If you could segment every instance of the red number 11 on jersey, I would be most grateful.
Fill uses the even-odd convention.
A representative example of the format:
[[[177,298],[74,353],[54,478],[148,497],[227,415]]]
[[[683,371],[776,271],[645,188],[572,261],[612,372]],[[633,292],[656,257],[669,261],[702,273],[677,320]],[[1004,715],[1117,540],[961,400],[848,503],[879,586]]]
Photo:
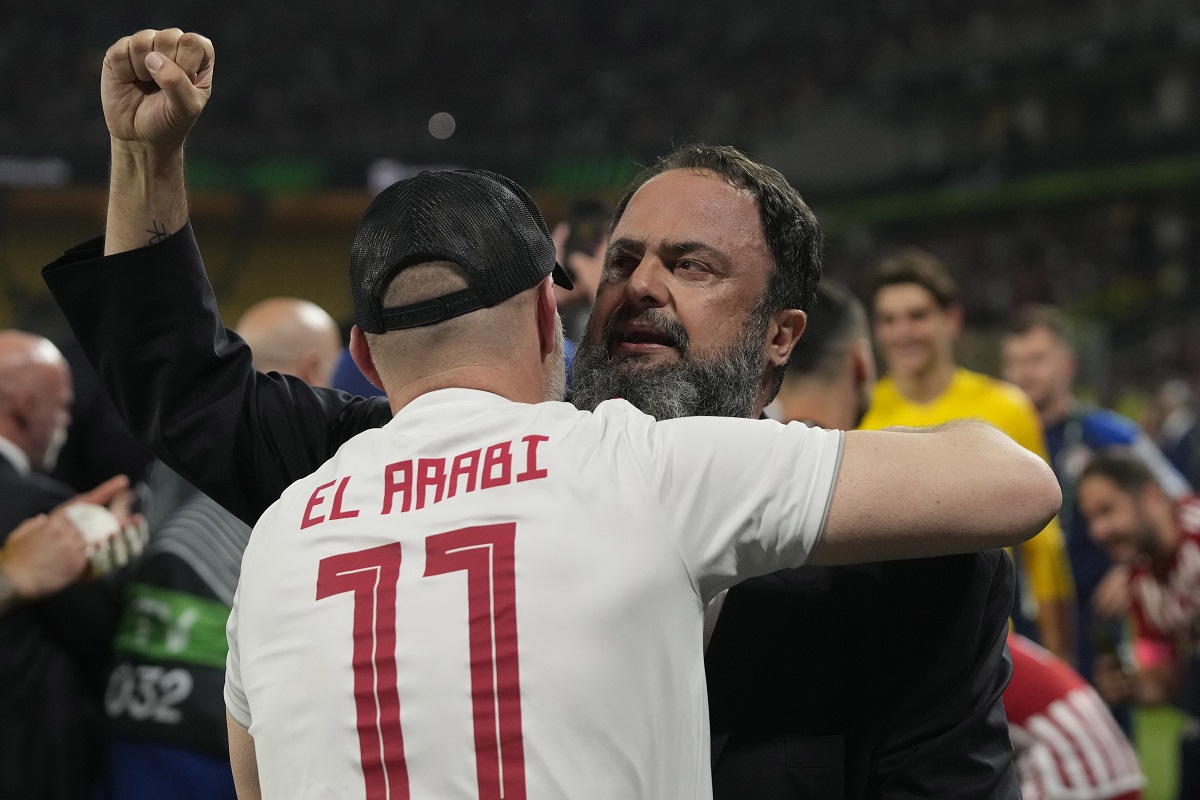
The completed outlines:
[[[479,800],[525,800],[525,785],[516,619],[514,553],[515,523],[464,528],[426,538],[426,578],[464,570],[467,575],[473,722]],[[396,663],[396,586],[402,561],[399,542],[329,557],[319,563],[316,600],[348,592],[354,597],[352,662],[361,761],[368,800],[410,800],[401,726]]]

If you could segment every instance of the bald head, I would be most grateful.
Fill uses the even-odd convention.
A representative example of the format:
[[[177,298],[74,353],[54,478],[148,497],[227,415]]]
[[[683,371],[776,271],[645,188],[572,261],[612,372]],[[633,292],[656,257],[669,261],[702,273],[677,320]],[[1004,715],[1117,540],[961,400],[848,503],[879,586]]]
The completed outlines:
[[[786,421],[799,419],[814,422],[826,427],[845,429],[856,427],[867,409],[875,379],[875,366],[870,343],[870,332],[865,309],[848,289],[827,279],[818,284],[806,328],[789,361],[777,405],[782,419]]]
[[[366,334],[372,365],[390,398],[396,398],[419,386],[424,391],[445,386],[465,386],[485,389],[530,402],[561,398],[565,389],[560,322],[556,315],[549,279],[500,303],[432,324],[380,334]],[[399,272],[389,285],[383,297],[384,308],[404,306],[452,293],[469,287],[463,269],[452,262],[442,261],[414,265]]]
[[[68,365],[59,350],[48,340],[42,337],[16,330],[0,330],[0,435],[9,440],[25,453],[34,469],[51,470],[66,437],[66,430],[70,422],[70,407],[72,400],[72,383]]]
[[[296,376],[313,386],[329,386],[343,344],[336,323],[323,309],[313,303],[295,298],[276,297],[261,301],[247,310],[237,324],[236,331],[249,345],[253,354],[255,367],[262,372],[273,371]]]

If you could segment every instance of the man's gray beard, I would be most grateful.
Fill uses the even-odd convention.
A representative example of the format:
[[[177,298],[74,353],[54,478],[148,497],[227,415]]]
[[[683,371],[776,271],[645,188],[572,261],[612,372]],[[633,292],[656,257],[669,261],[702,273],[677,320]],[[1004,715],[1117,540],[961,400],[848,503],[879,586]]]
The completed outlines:
[[[712,359],[701,361],[691,358],[685,341],[681,346],[679,359],[671,363],[640,367],[636,358],[611,356],[607,345],[615,319],[611,319],[601,337],[601,344],[582,344],[577,349],[572,363],[573,402],[579,409],[592,410],[607,399],[622,398],[643,412],[660,420],[694,416],[747,417],[753,416],[766,365],[765,338],[770,316],[757,310],[751,314],[741,340]]]

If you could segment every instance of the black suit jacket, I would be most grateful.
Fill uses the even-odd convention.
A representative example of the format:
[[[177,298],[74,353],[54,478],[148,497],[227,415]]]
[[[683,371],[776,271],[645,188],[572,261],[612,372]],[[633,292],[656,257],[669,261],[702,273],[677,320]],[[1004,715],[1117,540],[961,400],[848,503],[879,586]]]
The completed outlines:
[[[714,790],[717,798],[1020,798],[1001,696],[1012,670],[1004,643],[1014,575],[1008,558],[1001,550],[978,554],[833,568],[805,567],[749,580],[729,591],[706,655],[714,760]]]
[[[1008,680],[1003,631],[1011,598],[1011,573],[996,553],[951,560],[833,570],[801,570],[766,578],[732,589],[708,655],[714,733],[724,741],[715,762],[718,798],[917,796],[1018,797],[999,692]],[[386,398],[358,399],[332,390],[315,390],[291,376],[255,374],[247,346],[223,326],[190,226],[159,244],[102,259],[102,241],[86,242],[43,270],[44,278],[131,432],[162,460],[249,525],[295,480],[317,469],[346,439],[392,418]],[[797,766],[816,782],[798,779]]]
[[[47,600],[14,608],[0,617],[0,798],[44,798],[48,800],[80,800],[91,797],[91,787],[98,773],[102,732],[98,684],[115,620],[115,589],[108,583],[96,583],[69,588]],[[25,519],[48,511],[75,494],[70,488],[38,472],[20,476],[8,460],[0,456],[0,539],[4,539]]]

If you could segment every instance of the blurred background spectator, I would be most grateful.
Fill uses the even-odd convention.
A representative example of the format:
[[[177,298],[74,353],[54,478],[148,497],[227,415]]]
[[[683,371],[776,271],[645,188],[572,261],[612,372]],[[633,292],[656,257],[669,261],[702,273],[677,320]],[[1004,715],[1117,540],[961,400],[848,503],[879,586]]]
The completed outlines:
[[[147,483],[147,515],[153,535],[143,558],[127,576],[104,701],[108,722],[105,780],[105,800],[236,800],[229,762],[223,690],[227,648],[225,626],[238,583],[241,560],[251,529],[157,460],[149,468]],[[235,329],[250,347],[258,370],[295,376],[316,386],[329,386],[342,343],[336,323],[318,305],[293,298],[273,296],[254,305],[240,318]]]
[[[1075,585],[1075,665],[1082,676],[1090,681],[1098,652],[1111,654],[1128,646],[1124,608],[1097,612],[1102,585],[1129,581],[1123,567],[1114,565],[1102,548],[1093,541],[1077,503],[1079,477],[1092,455],[1112,447],[1128,447],[1143,460],[1172,500],[1181,500],[1192,494],[1192,488],[1133,421],[1104,408],[1083,402],[1074,394],[1076,363],[1072,332],[1065,316],[1054,305],[1030,304],[1021,309],[1010,322],[1003,343],[1003,376],[1026,393],[1037,412],[1045,437],[1048,457],[1062,488],[1063,504],[1059,515]],[[1112,710],[1124,732],[1132,730],[1128,706]]]
[[[1196,442],[1198,421],[1194,394],[1188,380],[1180,378],[1175,378],[1167,381],[1160,387],[1156,396],[1156,413],[1158,420],[1156,427],[1158,444],[1176,469],[1188,476],[1194,486],[1200,474],[1200,443]]]
[[[27,529],[19,536],[17,527],[31,516],[50,513],[77,493],[47,475],[62,447],[70,417],[72,382],[67,362],[49,340],[21,331],[0,329],[0,575],[21,601],[0,616],[0,755],[0,795],[65,800],[85,800],[100,758],[99,669],[105,659],[115,623],[116,584],[108,581],[77,582],[84,574],[86,563],[82,539],[77,539],[75,559],[47,551],[47,560],[61,561],[53,580],[31,588],[11,570],[17,550],[32,543]],[[108,503],[129,485],[120,479],[100,502]]]

